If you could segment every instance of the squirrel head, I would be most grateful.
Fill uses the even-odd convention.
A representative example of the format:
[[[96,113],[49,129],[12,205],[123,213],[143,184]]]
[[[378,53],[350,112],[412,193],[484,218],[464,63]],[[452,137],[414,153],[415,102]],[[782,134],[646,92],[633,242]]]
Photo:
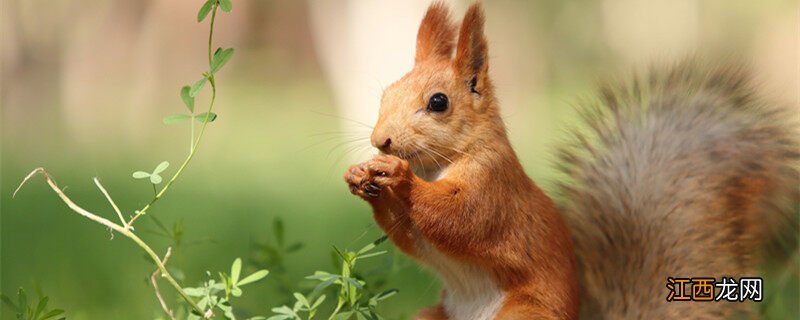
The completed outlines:
[[[477,143],[488,138],[485,133],[490,132],[504,131],[496,111],[493,88],[488,75],[488,53],[487,42],[483,32],[484,14],[479,4],[472,5],[466,13],[460,29],[453,59],[454,42],[456,35],[456,26],[450,22],[449,11],[445,5],[437,2],[431,5],[421,23],[417,37],[415,64],[412,70],[385,90],[381,102],[379,118],[371,136],[372,145],[387,154],[391,154],[407,160],[416,167],[440,167],[453,161]]]

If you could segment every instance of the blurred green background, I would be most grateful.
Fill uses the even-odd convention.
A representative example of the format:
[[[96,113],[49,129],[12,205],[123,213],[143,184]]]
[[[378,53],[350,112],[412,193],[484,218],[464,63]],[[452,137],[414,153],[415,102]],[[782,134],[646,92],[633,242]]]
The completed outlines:
[[[126,214],[146,204],[153,194],[148,182],[130,178],[134,170],[150,170],[163,159],[173,163],[165,175],[172,175],[188,151],[188,126],[161,124],[161,117],[183,111],[178,88],[197,79],[204,68],[207,25],[194,22],[201,1],[67,1],[2,1],[2,63],[0,213],[0,291],[10,295],[23,285],[31,295],[38,287],[49,297],[51,306],[66,309],[69,319],[152,319],[162,314],[147,280],[154,267],[132,242],[71,212],[40,178],[33,179],[13,201],[10,194],[31,169],[44,166],[77,204],[111,219],[116,216],[91,180],[98,176]],[[348,165],[368,158],[367,129],[353,122],[370,122],[375,118],[381,90],[411,66],[416,28],[428,1],[292,1],[236,0],[232,14],[219,16],[215,45],[237,48],[233,59],[218,76],[218,120],[210,126],[193,163],[172,190],[149,212],[169,227],[180,224],[183,237],[169,265],[179,270],[185,285],[197,285],[206,273],[227,270],[235,257],[244,257],[246,273],[265,266],[258,244],[273,241],[272,223],[277,217],[285,221],[287,242],[303,242],[304,248],[285,257],[285,272],[245,289],[245,298],[233,302],[244,314],[268,314],[270,308],[289,302],[280,288],[283,280],[294,286],[314,270],[331,270],[330,253],[333,246],[356,249],[380,236],[367,205],[350,195],[340,177]],[[529,174],[549,191],[555,178],[550,152],[574,121],[572,107],[588,94],[597,79],[687,55],[738,57],[753,62],[765,92],[777,102],[797,106],[798,70],[798,3],[794,1],[485,1],[492,71],[513,142]],[[389,319],[401,319],[438,300],[439,286],[433,275],[385,245],[392,253],[364,264],[366,273],[401,291],[381,308]],[[774,263],[776,277],[767,276],[768,318],[798,316],[797,264]],[[176,243],[155,233],[158,228],[150,217],[143,217],[136,230],[161,253]],[[454,17],[460,17],[469,2],[453,1]],[[168,301],[175,302],[174,294],[162,284]],[[14,318],[3,306],[0,319]],[[206,104],[208,96],[200,95],[198,109]]]

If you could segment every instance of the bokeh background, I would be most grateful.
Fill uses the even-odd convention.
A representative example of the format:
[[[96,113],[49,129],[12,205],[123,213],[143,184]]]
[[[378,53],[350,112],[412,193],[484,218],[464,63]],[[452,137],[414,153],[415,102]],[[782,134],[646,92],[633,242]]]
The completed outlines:
[[[3,0],[0,14],[2,57],[0,216],[0,291],[11,294],[20,286],[49,295],[51,306],[67,309],[69,319],[152,319],[162,315],[147,279],[154,268],[135,244],[71,212],[39,178],[32,181],[13,201],[10,195],[22,178],[35,167],[45,166],[76,203],[112,219],[115,215],[91,180],[98,176],[126,214],[146,204],[153,192],[147,182],[130,178],[134,170],[150,170],[163,159],[173,163],[166,173],[171,175],[188,151],[188,125],[163,125],[161,117],[183,111],[178,88],[199,78],[206,65],[207,25],[194,21],[201,0],[129,0],[125,1]],[[246,314],[267,314],[272,307],[288,302],[287,290],[303,290],[302,276],[330,267],[331,247],[357,248],[380,236],[366,205],[350,195],[340,177],[348,165],[373,155],[365,139],[376,116],[381,90],[412,67],[416,28],[429,1],[293,1],[235,0],[233,13],[219,16],[215,45],[236,48],[234,57],[218,77],[218,120],[210,126],[194,162],[168,195],[149,212],[170,229],[177,225],[181,243],[158,235],[156,222],[145,216],[136,230],[161,253],[172,245],[176,251],[170,264],[188,286],[198,284],[208,271],[227,270],[233,258],[244,257],[246,272],[277,263],[260,244],[274,244],[273,220],[280,218],[285,224],[287,243],[302,242],[304,248],[281,258],[282,271],[251,287],[235,305]],[[797,1],[586,0],[582,1],[485,1],[491,69],[514,146],[529,174],[548,191],[555,177],[550,152],[574,121],[573,105],[592,93],[596,80],[689,55],[743,59],[754,66],[764,93],[775,102],[798,107],[798,45],[800,8]],[[387,242],[390,254],[363,265],[366,273],[401,292],[380,308],[389,319],[402,319],[438,299],[439,285],[430,273],[398,254]],[[798,316],[797,254],[787,253],[794,260],[773,260],[765,271],[767,301],[760,306],[768,319]],[[456,21],[470,1],[452,1]],[[2,306],[0,319],[13,319],[11,311]],[[198,99],[198,109],[208,101],[205,94]],[[167,288],[168,302],[176,300]]]

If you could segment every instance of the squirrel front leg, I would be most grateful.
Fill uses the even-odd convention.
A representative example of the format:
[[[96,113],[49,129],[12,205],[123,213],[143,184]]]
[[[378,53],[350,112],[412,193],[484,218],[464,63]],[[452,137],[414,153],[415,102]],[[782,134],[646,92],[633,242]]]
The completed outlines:
[[[407,162],[396,157],[379,155],[363,163],[351,166],[344,176],[344,180],[348,183],[351,193],[360,197],[372,205],[374,218],[376,222],[399,248],[410,256],[416,256],[414,247],[413,226],[409,216],[410,204],[406,195],[410,184],[407,182],[414,178]]]
[[[469,255],[465,248],[477,249],[482,244],[477,241],[483,233],[481,217],[463,214],[470,206],[469,196],[465,186],[452,179],[445,179],[433,182],[426,181],[416,176],[411,170],[408,162],[395,156],[385,155],[378,155],[371,160],[351,167],[345,175],[345,179],[349,184],[351,192],[366,200],[372,205],[376,221],[392,240],[405,252],[414,255],[413,240],[413,229],[417,230],[437,247],[455,255]]]

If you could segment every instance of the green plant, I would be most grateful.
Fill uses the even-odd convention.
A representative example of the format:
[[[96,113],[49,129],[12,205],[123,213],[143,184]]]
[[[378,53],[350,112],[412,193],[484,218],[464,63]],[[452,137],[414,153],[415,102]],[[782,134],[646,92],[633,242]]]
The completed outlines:
[[[216,309],[222,311],[225,317],[229,319],[236,319],[232,307],[230,303],[231,297],[240,297],[243,293],[241,287],[248,284],[261,280],[269,274],[269,270],[263,269],[255,272],[245,277],[240,279],[242,260],[238,257],[233,263],[231,267],[230,275],[223,272],[219,272],[219,282],[213,279],[210,272],[206,272],[209,278],[201,287],[189,288],[183,288],[188,295],[199,298],[198,305],[202,308],[210,311]],[[187,318],[191,320],[200,319],[204,319],[205,315],[197,313],[193,311]],[[259,319],[257,317],[249,319]]]
[[[304,280],[315,284],[307,295],[291,290],[292,286],[286,279],[286,267],[284,263],[286,255],[299,251],[304,245],[299,242],[286,243],[283,221],[279,219],[274,220],[272,229],[273,241],[257,245],[257,253],[254,263],[266,267],[242,278],[242,261],[239,257],[233,261],[229,273],[219,271],[216,277],[206,270],[207,279],[196,287],[181,286],[177,280],[183,278],[183,272],[174,267],[167,267],[174,248],[180,248],[184,237],[183,223],[176,222],[171,229],[154,216],[150,219],[156,226],[157,230],[143,230],[171,240],[174,247],[168,247],[162,259],[147,242],[140,237],[134,227],[137,220],[149,213],[157,201],[163,198],[182,174],[195,155],[208,125],[219,117],[212,111],[215,105],[217,88],[215,75],[230,59],[235,51],[231,48],[218,48],[212,52],[214,26],[218,9],[228,13],[232,8],[231,0],[206,0],[197,14],[197,21],[201,22],[210,16],[208,44],[208,68],[197,81],[180,89],[180,98],[189,113],[169,115],[162,120],[167,125],[190,122],[190,147],[185,159],[168,180],[163,175],[170,167],[169,161],[162,161],[151,171],[136,171],[131,174],[133,178],[139,180],[147,179],[152,187],[154,195],[146,205],[126,216],[97,177],[94,182],[115,212],[119,222],[115,222],[83,208],[71,200],[43,167],[35,169],[23,179],[13,196],[36,174],[41,174],[50,187],[70,209],[80,215],[130,239],[146,253],[146,257],[156,265],[149,279],[165,317],[171,319],[211,319],[218,315],[228,319],[236,319],[232,300],[243,295],[242,287],[261,280],[269,274],[268,268],[273,268],[279,272],[278,282],[285,295],[294,297],[293,307],[283,306],[271,310],[276,313],[268,319],[275,320],[298,319],[313,319],[324,308],[331,308],[329,319],[382,319],[376,309],[379,303],[397,293],[397,290],[387,290],[376,294],[367,287],[367,282],[356,273],[356,262],[386,253],[373,250],[387,238],[385,236],[357,251],[342,251],[335,247],[334,263],[338,270],[337,274],[319,271]],[[48,297],[41,298],[36,305],[28,302],[24,291],[20,288],[17,304],[3,294],[2,300],[15,311],[18,319],[33,320],[51,319],[64,313],[61,309],[47,310]],[[163,297],[158,285],[161,278],[165,279],[180,297],[184,303],[172,308]],[[195,113],[196,99],[199,93],[208,84],[210,88],[210,98],[207,111]],[[266,316],[254,316],[249,320],[267,320]],[[199,132],[195,132],[194,119],[200,123]],[[380,288],[383,284],[374,284],[372,289]],[[325,302],[328,295],[337,297]]]
[[[277,292],[286,299],[278,303],[287,303],[293,294],[293,285],[287,275],[286,257],[292,254],[299,252],[305,245],[301,242],[295,242],[287,243],[285,236],[286,232],[282,218],[274,218],[272,225],[272,229],[270,234],[272,238],[262,242],[257,242],[253,243],[252,255],[251,262],[257,267],[269,269],[271,272],[271,279],[277,286]]]
[[[149,173],[142,171],[137,171],[132,174],[133,178],[138,179],[142,179],[149,178],[150,182],[154,185],[160,184],[164,180],[160,175],[160,173],[166,170],[169,166],[169,162],[163,161],[152,171],[154,172]]]
[[[14,196],[30,178],[36,174],[41,174],[52,189],[70,209],[87,218],[127,237],[139,246],[156,265],[157,269],[151,277],[156,294],[165,312],[174,319],[175,315],[162,298],[157,285],[156,279],[159,275],[167,281],[190,307],[194,315],[207,319],[214,317],[214,309],[221,310],[227,318],[233,319],[233,314],[229,302],[231,296],[241,295],[240,286],[262,279],[267,273],[263,270],[241,280],[238,279],[241,268],[241,259],[235,260],[230,276],[220,273],[221,283],[206,283],[203,289],[182,287],[166,267],[167,261],[171,253],[170,247],[162,260],[149,245],[134,232],[134,223],[148,212],[158,200],[162,198],[182,174],[195,155],[208,124],[216,119],[217,115],[212,111],[215,104],[217,88],[215,74],[227,63],[234,53],[232,48],[219,48],[212,52],[214,26],[218,9],[229,13],[232,8],[231,0],[206,0],[198,12],[197,21],[201,22],[210,15],[209,31],[207,52],[208,58],[208,70],[202,73],[202,77],[191,86],[181,87],[180,96],[183,102],[190,111],[190,115],[175,115],[164,118],[166,124],[176,123],[193,118],[200,122],[201,126],[195,138],[193,121],[191,127],[190,150],[180,166],[159,192],[155,187],[163,182],[161,174],[169,168],[168,161],[163,161],[151,172],[137,171],[132,174],[135,179],[149,179],[154,191],[154,197],[143,207],[135,212],[127,222],[125,217],[110,195],[97,178],[93,179],[96,185],[106,198],[116,213],[120,221],[116,223],[81,207],[72,201],[56,183],[44,168],[37,168],[25,177],[15,192]],[[207,83],[211,86],[211,95],[207,111],[194,115],[195,98]],[[31,308],[24,303],[24,294],[21,290],[21,299],[18,307],[24,319],[38,319],[39,312],[28,312]],[[199,291],[205,294],[201,297],[195,294]],[[44,308],[46,299],[39,305]],[[224,291],[224,297],[216,295]],[[201,299],[195,301],[195,296]]]
[[[56,309],[48,310],[47,306],[50,299],[46,296],[41,296],[34,305],[34,301],[29,301],[23,288],[18,288],[17,303],[14,303],[9,297],[4,294],[0,293],[0,299],[10,308],[15,312],[16,319],[21,320],[43,320],[55,318],[64,314],[64,310],[60,309]],[[63,317],[58,318],[58,320],[62,320],[67,318]]]
[[[391,289],[373,295],[365,294],[366,281],[356,276],[356,263],[361,260],[384,254],[388,251],[372,251],[388,238],[384,236],[357,251],[342,251],[334,247],[337,259],[341,259],[341,267],[338,273],[331,273],[323,271],[318,271],[305,278],[319,282],[307,296],[296,291],[293,295],[296,300],[292,307],[285,305],[271,309],[275,314],[267,320],[312,320],[320,311],[319,309],[323,304],[328,296],[323,293],[327,290],[334,289],[336,296],[335,306],[328,319],[344,320],[348,319],[369,320],[383,319],[377,312],[376,308],[380,302],[396,294],[399,290]]]

